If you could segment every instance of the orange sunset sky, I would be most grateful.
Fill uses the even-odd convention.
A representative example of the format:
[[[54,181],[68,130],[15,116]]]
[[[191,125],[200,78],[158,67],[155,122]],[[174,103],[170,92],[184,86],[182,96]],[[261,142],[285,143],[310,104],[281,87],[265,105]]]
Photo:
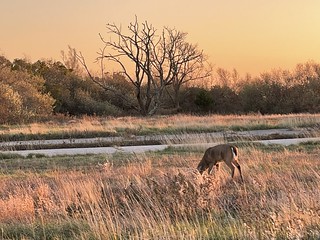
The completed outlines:
[[[96,66],[94,62],[96,53],[103,45],[98,35],[100,33],[107,37],[105,25],[110,22],[125,27],[137,16],[140,23],[146,20],[160,30],[164,26],[169,26],[188,33],[188,41],[196,44],[210,57],[210,61],[216,68],[220,67],[230,70],[236,68],[241,74],[250,73],[254,75],[277,68],[288,69],[293,69],[297,64],[312,60],[320,63],[320,0],[200,0],[196,1],[186,0],[164,0],[160,1],[140,0],[57,0],[53,1],[45,0],[0,0],[0,53],[10,60],[25,57],[32,61],[40,59],[48,59],[61,60],[61,50],[67,50],[68,45],[75,48],[83,53],[93,70]]]

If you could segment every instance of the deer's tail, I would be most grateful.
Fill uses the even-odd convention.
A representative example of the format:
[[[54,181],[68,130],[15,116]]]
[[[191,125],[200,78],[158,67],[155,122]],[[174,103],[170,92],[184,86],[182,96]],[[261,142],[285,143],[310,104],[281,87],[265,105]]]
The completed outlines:
[[[234,158],[236,158],[238,155],[238,149],[236,147],[232,146],[231,145],[231,150]]]

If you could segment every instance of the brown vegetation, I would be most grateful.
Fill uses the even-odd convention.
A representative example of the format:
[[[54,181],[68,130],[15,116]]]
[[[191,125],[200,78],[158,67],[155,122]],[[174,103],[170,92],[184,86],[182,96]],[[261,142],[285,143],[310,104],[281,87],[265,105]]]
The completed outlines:
[[[179,114],[180,115],[162,116],[156,116],[147,118],[139,117],[123,117],[119,118],[107,117],[108,118],[86,116],[79,118],[69,118],[57,116],[51,118],[51,121],[17,125],[2,125],[0,132],[1,135],[31,135],[50,134],[53,136],[58,133],[69,136],[76,132],[85,134],[90,132],[101,133],[107,133],[119,135],[122,134],[134,134],[138,135],[151,134],[182,133],[189,132],[202,132],[228,130],[255,129],[290,128],[301,128],[306,127],[316,128],[320,123],[320,114],[301,114],[279,115],[262,115],[258,114],[242,115],[209,115],[203,116]]]
[[[2,238],[36,238],[61,239],[70,236],[79,239],[151,239],[210,239],[214,238],[223,239],[318,239],[320,235],[320,210],[319,206],[320,192],[320,165],[318,158],[320,151],[318,146],[309,151],[275,151],[263,152],[256,148],[242,147],[242,164],[245,177],[245,184],[238,184],[238,178],[231,180],[227,168],[212,176],[206,175],[200,176],[195,169],[202,152],[193,152],[183,151],[158,154],[124,155],[117,156],[117,161],[108,156],[104,164],[77,171],[71,169],[67,171],[46,170],[42,173],[22,173],[17,169],[14,175],[2,175],[0,182],[1,193],[0,198],[0,224]]]
[[[251,113],[270,114],[318,113],[320,104],[320,64],[313,62],[309,62],[302,64],[298,64],[296,68],[290,71],[280,70],[264,73],[254,78],[249,76],[242,77],[235,71],[231,73],[226,70],[218,69],[216,75],[212,74],[212,79],[204,79],[207,74],[201,75],[188,72],[188,78],[183,72],[176,75],[171,74],[168,80],[160,84],[160,78],[151,75],[149,85],[142,77],[135,87],[135,79],[128,80],[128,76],[118,72],[106,74],[100,77],[92,76],[90,79],[82,75],[74,60],[75,49],[70,48],[70,61],[65,61],[65,65],[60,62],[48,61],[39,61],[31,63],[26,60],[15,59],[12,63],[0,55],[0,83],[1,87],[0,96],[2,104],[0,108],[0,123],[16,123],[31,122],[51,117],[51,113],[75,116],[89,115],[108,116],[123,116],[144,114],[170,114],[174,113],[205,114],[211,113],[220,114],[247,114]],[[150,86],[159,86],[160,89],[154,89]],[[172,79],[178,81],[177,85]],[[16,79],[23,79],[21,82]]]

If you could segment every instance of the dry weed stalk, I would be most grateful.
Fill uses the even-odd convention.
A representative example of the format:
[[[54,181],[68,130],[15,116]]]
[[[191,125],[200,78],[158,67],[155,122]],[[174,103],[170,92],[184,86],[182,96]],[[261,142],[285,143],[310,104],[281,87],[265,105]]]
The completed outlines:
[[[120,131],[132,132],[133,134],[138,133],[144,129],[157,129],[160,131],[164,129],[170,130],[174,132],[178,131],[182,131],[186,129],[208,129],[211,131],[220,127],[230,128],[230,126],[235,126],[250,127],[254,125],[261,126],[280,127],[294,128],[306,125],[320,125],[320,114],[300,114],[278,115],[261,115],[257,114],[245,115],[214,115],[200,116],[180,114],[181,115],[163,116],[158,116],[147,118],[136,117],[102,118],[86,116],[79,118],[70,120],[66,119],[59,119],[44,123],[34,123],[17,126],[5,126],[0,129],[0,134],[44,134],[49,133],[53,134],[58,133],[83,132],[103,132],[116,133]]]
[[[120,166],[110,165],[105,168],[100,167],[84,173],[76,171],[56,172],[46,176],[30,175],[24,178],[2,178],[0,184],[2,191],[0,196],[1,222],[18,222],[23,221],[32,225],[41,216],[45,222],[67,221],[85,222],[96,236],[107,239],[114,238],[152,238],[169,237],[194,239],[215,237],[251,239],[263,238],[268,239],[283,236],[288,239],[305,237],[310,233],[308,229],[312,229],[314,236],[320,236],[316,231],[320,228],[320,210],[319,206],[320,192],[320,180],[315,173],[319,171],[320,165],[318,160],[319,149],[309,154],[298,152],[272,152],[268,153],[255,149],[242,149],[243,167],[246,173],[246,183],[243,185],[231,180],[228,176],[228,170],[220,171],[218,175],[212,176],[206,174],[202,176],[194,171],[196,163],[195,158],[201,158],[200,154],[194,155],[158,156],[156,160],[146,155],[136,155],[141,160]]]

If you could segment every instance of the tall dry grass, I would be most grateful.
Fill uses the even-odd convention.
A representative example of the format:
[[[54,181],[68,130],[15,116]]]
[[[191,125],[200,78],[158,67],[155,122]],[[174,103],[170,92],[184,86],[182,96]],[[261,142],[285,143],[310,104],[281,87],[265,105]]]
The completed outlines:
[[[24,175],[2,176],[0,180],[0,226],[2,238],[31,238],[64,239],[70,235],[74,239],[250,239],[320,239],[320,165],[319,158],[320,150],[316,149],[309,153],[296,151],[264,152],[258,149],[242,147],[241,152],[241,162],[246,184],[241,184],[237,175],[233,181],[226,167],[212,176],[207,175],[201,176],[194,170],[201,157],[200,153],[183,153],[154,155],[146,154],[136,155],[136,161],[125,164],[114,164],[110,162],[85,172],[73,171],[55,171],[40,175],[30,173]],[[47,227],[52,226],[68,226],[69,231]],[[24,225],[24,231],[16,232],[14,225]]]
[[[277,127],[288,128],[315,126],[319,126],[320,122],[320,114],[301,114],[279,115],[266,115],[252,114],[250,115],[208,115],[204,116],[186,115],[158,116],[145,118],[139,117],[106,118],[90,117],[86,116],[84,117],[70,120],[66,119],[53,120],[45,123],[36,123],[12,126],[4,125],[0,126],[0,134],[12,135],[21,134],[51,134],[51,135],[64,133],[67,135],[76,132],[105,132],[111,134],[141,134],[174,133],[187,131],[211,131],[234,128],[255,129],[271,127],[269,128],[273,128]]]

